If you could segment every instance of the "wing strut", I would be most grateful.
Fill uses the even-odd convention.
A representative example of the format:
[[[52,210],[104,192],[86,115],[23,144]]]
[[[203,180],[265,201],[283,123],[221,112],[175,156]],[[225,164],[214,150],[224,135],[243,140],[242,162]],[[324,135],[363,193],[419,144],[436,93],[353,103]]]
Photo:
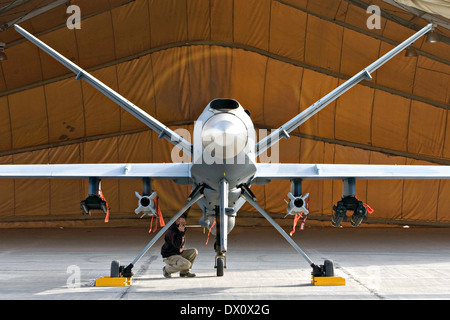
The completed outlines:
[[[286,233],[264,210],[256,201],[255,197],[246,185],[241,185],[242,192],[241,196],[255,208],[259,212],[266,218],[285,239],[285,240],[289,242],[294,249],[303,256],[310,266],[314,265],[314,263],[304,251],[294,242],[290,236],[286,234]]]
[[[428,25],[390,51],[345,82],[296,116],[266,137],[259,141],[256,147],[257,156],[259,155],[268,149],[282,138],[289,138],[289,133],[291,132],[321,110],[348,90],[363,80],[367,80],[370,81],[372,79],[371,74],[377,69],[396,55],[432,29],[432,24],[428,24]]]
[[[160,230],[157,235],[155,235],[152,239],[147,245],[136,257],[129,265],[122,269],[122,275],[125,277],[132,277],[132,269],[134,266],[142,257],[170,227],[174,222],[194,204],[204,196],[203,194],[204,186],[200,185],[195,188],[190,195],[187,200],[188,200],[184,207]]]
[[[157,133],[159,138],[164,138],[182,150],[182,151],[190,156],[192,155],[192,146],[190,143],[175,132],[141,109],[110,88],[87,72],[34,36],[19,26],[18,25],[14,25],[16,31],[22,35],[31,42],[76,74],[76,80],[81,80],[83,79],[110,99],[149,127]]]
[[[270,216],[256,201],[256,197],[254,195],[246,185],[240,185],[242,191],[241,196],[248,202],[269,221],[272,225],[298,253],[300,253],[303,257],[313,269],[311,273],[313,277],[330,277],[334,276],[334,268],[332,262],[326,259],[324,265],[316,265],[310,258],[297,244]]]

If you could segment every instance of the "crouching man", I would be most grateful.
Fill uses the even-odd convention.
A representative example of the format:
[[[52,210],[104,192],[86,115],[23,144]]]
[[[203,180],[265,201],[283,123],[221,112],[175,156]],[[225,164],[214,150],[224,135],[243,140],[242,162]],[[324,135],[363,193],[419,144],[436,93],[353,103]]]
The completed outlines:
[[[184,249],[186,238],[185,239],[186,227],[186,216],[184,215],[177,219],[175,223],[168,229],[165,235],[165,242],[161,249],[161,254],[166,265],[163,268],[163,276],[170,279],[172,273],[180,272],[180,277],[195,277],[195,274],[190,272],[194,261],[198,253],[197,249]]]

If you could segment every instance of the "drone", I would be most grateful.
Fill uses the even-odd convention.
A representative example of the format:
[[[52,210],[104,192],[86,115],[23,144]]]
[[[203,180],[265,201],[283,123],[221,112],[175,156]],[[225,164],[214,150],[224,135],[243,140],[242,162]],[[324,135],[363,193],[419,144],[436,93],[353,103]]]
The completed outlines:
[[[257,199],[251,190],[251,186],[268,183],[272,180],[290,180],[286,212],[290,216],[308,215],[307,200],[309,194],[303,194],[302,180],[326,179],[343,180],[342,198],[333,208],[332,225],[339,226],[349,212],[353,212],[350,221],[353,226],[358,226],[367,216],[367,207],[356,198],[356,180],[362,179],[450,179],[450,166],[370,165],[279,163],[259,163],[256,158],[284,138],[288,139],[290,133],[362,80],[370,81],[372,73],[393,57],[431,30],[433,26],[429,24],[281,126],[257,142],[255,128],[248,111],[236,100],[220,98],[212,100],[204,109],[194,125],[192,144],[175,132],[110,88],[65,57],[16,24],[15,30],[74,73],[78,81],[85,81],[157,133],[159,139],[166,139],[190,158],[192,162],[169,163],[63,164],[35,165],[0,165],[0,178],[89,179],[88,197],[81,202],[82,211],[87,214],[92,210],[101,210],[106,213],[108,209],[106,200],[101,192],[101,179],[141,179],[143,183],[143,194],[136,192],[138,207],[135,212],[150,216],[157,216],[155,201],[157,194],[152,188],[152,181],[156,179],[168,179],[180,184],[189,184],[192,188],[185,204],[153,238],[131,263],[122,266],[116,259],[111,264],[111,277],[131,277],[133,267],[177,219],[196,203],[202,210],[200,225],[211,230],[216,237],[215,250],[215,266],[218,276],[223,276],[226,265],[226,253],[228,249],[228,235],[235,225],[235,220],[240,209],[246,201],[262,214],[308,263],[312,268],[312,275],[316,277],[328,277],[334,275],[334,267],[331,260],[325,260],[323,265],[315,264],[297,244],[258,203]]]

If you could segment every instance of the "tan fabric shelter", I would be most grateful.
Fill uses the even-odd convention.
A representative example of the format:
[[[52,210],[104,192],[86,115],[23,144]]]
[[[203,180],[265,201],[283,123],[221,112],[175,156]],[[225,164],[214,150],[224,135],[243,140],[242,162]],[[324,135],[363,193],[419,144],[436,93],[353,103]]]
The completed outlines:
[[[424,26],[427,22],[415,17],[409,28],[397,21],[412,21],[413,16],[380,0],[372,0],[383,12],[380,29],[367,29],[366,22],[370,15],[353,1],[335,0],[207,0],[73,0],[72,4],[79,5],[82,13],[81,30],[66,29],[66,6],[60,6],[20,24],[24,28],[35,35],[167,125],[192,131],[193,123],[210,100],[219,97],[234,98],[251,111],[256,128],[277,128],[351,76],[415,32],[411,26]],[[450,50],[447,42],[427,43],[423,37],[413,45],[419,52],[418,57],[397,56],[374,73],[372,81],[361,83],[311,119],[280,144],[280,162],[384,164],[450,164]],[[76,81],[71,73],[10,28],[0,33],[0,40],[6,43],[7,60],[0,63],[0,164],[141,162],[170,162],[172,146],[87,84]],[[358,198],[375,208],[371,221],[450,223],[450,181],[357,181]],[[87,181],[69,180],[0,180],[0,221],[20,221],[29,219],[76,218],[81,216],[79,202],[87,196]],[[103,180],[102,187],[112,209],[111,216],[134,216],[137,199],[133,193],[142,189],[141,181]],[[341,197],[342,185],[341,181],[304,181],[303,191],[310,193],[311,216],[328,220],[333,206]],[[285,199],[289,189],[289,181],[253,187],[262,205],[277,218],[285,212]],[[168,212],[182,206],[190,188],[167,181],[156,181],[153,188],[159,193],[162,210]],[[438,27],[438,32],[447,40],[450,36],[449,29]],[[246,204],[241,211],[254,211]],[[399,20],[391,19],[394,13],[399,14]]]

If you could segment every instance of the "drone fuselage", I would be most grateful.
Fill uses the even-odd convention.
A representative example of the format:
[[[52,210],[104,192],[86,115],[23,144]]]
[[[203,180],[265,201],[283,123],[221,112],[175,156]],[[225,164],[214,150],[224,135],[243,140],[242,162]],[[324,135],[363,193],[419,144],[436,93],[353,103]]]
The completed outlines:
[[[229,203],[225,203],[229,224],[228,233],[234,225],[234,216],[244,202],[240,198],[241,190],[237,186],[250,183],[256,172],[255,162],[256,158],[255,150],[256,142],[256,135],[254,127],[249,115],[236,100],[228,99],[215,99],[210,102],[196,122],[193,137],[193,159],[191,172],[194,188],[199,185],[205,185],[204,198],[197,203],[203,209],[203,217],[200,223],[208,227],[212,224],[220,203],[220,191],[221,181],[225,181],[227,186],[226,196]]]

